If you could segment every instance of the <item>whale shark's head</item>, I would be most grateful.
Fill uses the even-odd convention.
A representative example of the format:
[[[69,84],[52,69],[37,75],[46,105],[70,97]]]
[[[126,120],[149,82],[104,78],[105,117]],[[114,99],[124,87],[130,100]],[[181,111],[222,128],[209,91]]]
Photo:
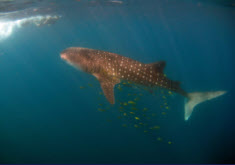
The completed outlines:
[[[90,54],[87,48],[75,47],[71,47],[62,51],[60,54],[61,59],[65,60],[67,63],[79,69],[82,69],[83,71],[90,72],[91,68],[91,63],[93,63],[93,61],[92,54]]]
[[[79,48],[74,48],[70,47],[72,48],[68,48],[62,51],[60,54],[61,59],[62,59],[69,63],[73,65],[79,65],[82,60],[83,60],[83,56],[82,56]]]

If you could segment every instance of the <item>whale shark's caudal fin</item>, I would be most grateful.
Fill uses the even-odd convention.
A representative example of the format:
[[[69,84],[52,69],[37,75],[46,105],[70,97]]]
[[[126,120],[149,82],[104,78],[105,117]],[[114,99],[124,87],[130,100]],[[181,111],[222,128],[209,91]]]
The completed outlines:
[[[193,111],[194,107],[201,103],[212,99],[220,96],[226,93],[226,91],[216,91],[214,92],[199,92],[189,93],[187,94],[188,98],[186,99],[188,99],[185,104],[185,120],[188,120],[191,115],[192,111]]]

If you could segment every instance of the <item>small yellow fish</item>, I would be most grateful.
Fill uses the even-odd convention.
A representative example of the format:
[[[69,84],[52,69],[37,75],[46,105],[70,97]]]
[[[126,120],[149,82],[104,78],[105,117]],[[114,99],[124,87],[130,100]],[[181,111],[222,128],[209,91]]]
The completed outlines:
[[[169,109],[168,105],[167,107],[164,108]]]
[[[160,137],[157,138],[158,141],[162,141],[162,138]]]
[[[164,96],[161,97],[164,99],[166,99],[166,97]]]
[[[170,95],[174,94],[170,91],[168,91],[169,95]]]
[[[172,144],[171,140],[170,142],[169,140],[168,144]]]
[[[144,129],[144,133],[147,133],[149,131],[145,130]]]
[[[128,104],[137,104],[133,101],[128,101]]]
[[[133,126],[136,128],[140,127],[136,124]]]
[[[136,120],[140,120],[140,118],[139,117],[135,117]]]
[[[143,111],[147,111],[149,109],[145,108],[144,107]]]
[[[125,106],[129,105],[125,102],[122,104]]]
[[[165,115],[166,115],[166,112],[163,112],[160,114]]]
[[[93,87],[93,84],[88,84],[88,86]]]
[[[97,109],[101,112],[105,112],[106,110],[99,108]]]
[[[136,114],[134,112],[130,112],[130,114]]]
[[[118,86],[118,90],[121,91],[122,91],[122,90],[121,86]]]
[[[130,108],[133,110],[139,110],[137,108],[133,107]]]
[[[160,126],[156,126],[152,127],[154,130],[156,130],[160,129]]]
[[[124,116],[127,116],[127,113],[123,113]]]
[[[138,101],[140,100],[140,99],[138,97],[133,100]]]
[[[85,89],[85,87],[84,86],[80,86],[80,89]]]

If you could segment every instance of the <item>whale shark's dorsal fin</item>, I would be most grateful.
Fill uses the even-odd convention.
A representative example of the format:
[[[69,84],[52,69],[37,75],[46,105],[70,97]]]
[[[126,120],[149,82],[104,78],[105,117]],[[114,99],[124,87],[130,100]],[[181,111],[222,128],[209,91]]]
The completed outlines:
[[[108,101],[112,104],[116,103],[115,102],[114,93],[114,88],[116,84],[120,83],[120,80],[115,78],[102,75],[96,74],[93,75],[99,80],[99,81],[104,94]]]
[[[166,62],[164,61],[160,61],[156,62],[148,64],[150,68],[151,66],[155,71],[159,72],[163,72],[166,65]]]

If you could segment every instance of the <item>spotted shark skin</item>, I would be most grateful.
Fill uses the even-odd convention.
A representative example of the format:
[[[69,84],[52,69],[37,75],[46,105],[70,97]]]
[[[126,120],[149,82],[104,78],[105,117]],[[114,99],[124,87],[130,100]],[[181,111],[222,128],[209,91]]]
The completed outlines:
[[[198,104],[204,101],[208,100],[207,95],[211,99],[222,95],[226,92],[224,91],[208,92],[197,94],[191,93],[190,94],[186,92],[180,87],[180,83],[176,81],[171,80],[166,77],[163,72],[165,65],[164,61],[157,62],[149,64],[145,64],[127,57],[123,56],[113,53],[105,51],[86,48],[76,47],[70,47],[61,52],[61,58],[66,61],[70,64],[96,77],[99,81],[102,89],[107,99],[111,104],[115,104],[114,93],[114,89],[115,85],[119,83],[123,80],[134,82],[134,83],[150,87],[161,87],[180,94],[189,100],[185,105],[185,110],[187,110],[185,120],[188,120],[192,112],[194,107]],[[202,98],[204,99],[199,99],[198,97]],[[197,102],[193,101],[197,100]]]

